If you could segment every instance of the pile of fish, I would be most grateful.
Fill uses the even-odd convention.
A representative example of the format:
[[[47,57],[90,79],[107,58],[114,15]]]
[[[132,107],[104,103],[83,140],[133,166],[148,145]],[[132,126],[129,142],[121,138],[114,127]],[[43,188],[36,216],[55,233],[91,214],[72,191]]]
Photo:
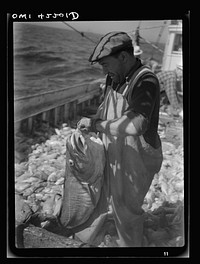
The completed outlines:
[[[20,163],[15,163],[15,179],[16,209],[20,206],[20,201],[26,204],[24,212],[16,221],[21,222],[30,215],[39,211],[46,215],[57,215],[62,202],[64,183],[66,159],[66,138],[76,130],[64,124],[60,129],[54,129],[54,134],[52,133],[47,140],[42,140],[42,143],[31,144],[31,149],[26,160]],[[172,241],[173,246],[181,246],[183,242],[182,226],[183,220],[183,204],[184,190],[183,167],[183,147],[181,143],[178,147],[172,143],[162,140],[164,158],[161,170],[155,177],[149,191],[146,196],[143,207],[147,215],[146,224],[147,246],[157,246],[164,237],[166,246],[170,246],[169,241]],[[167,228],[172,230],[175,235],[168,237],[163,232]],[[166,126],[160,125],[160,132],[161,138],[165,136]],[[104,247],[109,246],[108,235],[100,245]],[[178,233],[173,231],[178,229]]]
[[[162,142],[163,150],[163,161],[161,169],[159,173],[155,175],[153,181],[147,194],[145,198],[143,209],[150,210],[152,211],[157,208],[161,206],[164,202],[175,203],[178,201],[183,201],[184,197],[184,183],[183,166],[184,168],[183,161],[183,146],[180,146],[176,149],[173,144],[168,142]]]
[[[15,191],[16,195],[20,195],[33,213],[39,210],[46,214],[57,214],[57,208],[54,208],[53,205],[58,205],[63,195],[63,187],[65,172],[65,168],[66,160],[65,156],[66,152],[66,137],[74,130],[64,125],[61,130],[56,129],[56,134],[52,135],[51,138],[40,144],[36,144],[32,146],[32,152],[29,154],[27,162],[17,163],[15,165]]]
[[[159,120],[159,132],[162,143],[163,157],[163,161],[161,169],[157,175],[155,175],[149,190],[144,200],[143,208],[146,213],[145,234],[149,242],[149,246],[166,246],[177,247],[184,245],[184,158],[183,135],[183,126],[182,119],[176,120],[164,115],[164,118]]]

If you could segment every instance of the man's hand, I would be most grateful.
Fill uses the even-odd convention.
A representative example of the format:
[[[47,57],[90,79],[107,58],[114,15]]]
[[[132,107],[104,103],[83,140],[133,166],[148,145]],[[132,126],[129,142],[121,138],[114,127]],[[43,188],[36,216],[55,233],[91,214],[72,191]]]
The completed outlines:
[[[96,123],[103,120],[99,119],[89,118],[83,117],[77,124],[77,128],[82,131],[85,132],[93,132],[97,133],[98,131],[96,127]]]
[[[83,117],[77,124],[77,128],[84,131],[84,130],[87,131],[91,130],[92,123],[92,119],[91,118]]]

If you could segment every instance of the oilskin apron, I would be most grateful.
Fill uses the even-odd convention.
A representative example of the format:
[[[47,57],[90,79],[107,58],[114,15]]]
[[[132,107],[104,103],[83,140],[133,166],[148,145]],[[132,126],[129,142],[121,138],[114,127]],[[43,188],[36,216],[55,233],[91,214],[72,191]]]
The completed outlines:
[[[145,196],[151,184],[154,175],[160,170],[163,158],[161,148],[155,149],[146,142],[145,141],[143,136],[119,136],[119,137],[103,134],[102,135],[102,139],[107,151],[107,161],[105,177],[107,177],[112,208],[119,238],[118,243],[120,247],[138,247],[142,246],[143,230],[144,213],[141,207]],[[128,107],[128,103],[126,99],[126,95],[134,86],[139,77],[149,71],[147,68],[143,68],[133,76],[129,82],[129,84],[124,83],[124,90],[122,94],[117,92],[110,87],[107,90],[104,101],[99,109],[99,116],[104,120],[112,120],[116,118],[120,118]]]

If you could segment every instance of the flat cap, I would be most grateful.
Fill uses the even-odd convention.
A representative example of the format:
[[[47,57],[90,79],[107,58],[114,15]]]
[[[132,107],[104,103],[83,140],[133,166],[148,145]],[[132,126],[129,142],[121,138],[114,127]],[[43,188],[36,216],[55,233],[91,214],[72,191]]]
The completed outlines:
[[[111,55],[125,48],[132,47],[133,47],[132,41],[128,34],[124,32],[120,32],[114,31],[116,32],[111,32],[102,37],[97,45],[94,50],[89,59],[89,62],[93,63],[98,61],[102,58],[106,56]]]

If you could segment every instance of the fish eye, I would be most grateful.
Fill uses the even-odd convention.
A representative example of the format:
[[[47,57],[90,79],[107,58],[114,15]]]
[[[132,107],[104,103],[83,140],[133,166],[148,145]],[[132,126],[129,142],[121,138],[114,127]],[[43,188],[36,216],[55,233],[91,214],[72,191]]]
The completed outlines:
[[[74,161],[71,159],[69,159],[69,165],[72,166],[74,165]]]

